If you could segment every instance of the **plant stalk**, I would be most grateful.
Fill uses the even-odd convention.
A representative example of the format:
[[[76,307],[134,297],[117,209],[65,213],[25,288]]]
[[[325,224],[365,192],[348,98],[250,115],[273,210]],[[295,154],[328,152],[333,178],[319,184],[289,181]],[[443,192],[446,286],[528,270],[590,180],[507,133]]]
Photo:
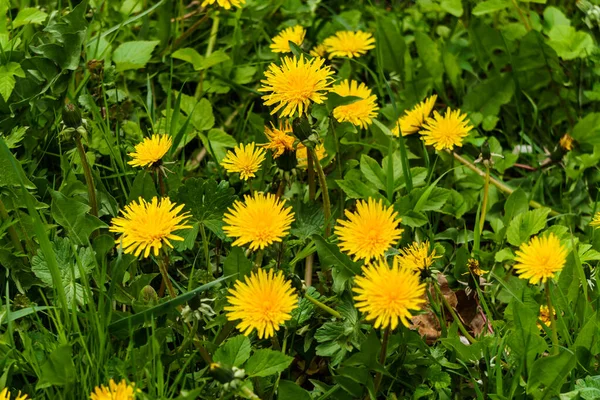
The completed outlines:
[[[389,324],[385,329],[384,334],[382,339],[381,350],[379,359],[382,367],[385,367],[385,363],[387,355],[387,349],[391,328]],[[380,371],[376,375],[374,385],[374,390],[375,396],[377,395],[383,376]]]
[[[486,161],[486,169],[484,181],[482,208],[481,210],[479,224],[479,230],[480,236],[483,231],[487,209],[487,206],[489,194],[490,172],[489,164]]]
[[[315,305],[328,313],[334,317],[339,318],[337,319],[342,319],[342,315],[340,313],[328,306],[311,296],[307,293],[305,293],[304,296],[305,298]]]
[[[322,193],[323,203],[325,222],[325,237],[328,238],[330,234],[331,205],[325,175],[321,165],[318,161],[318,157],[314,149],[307,148],[312,154],[313,158],[315,161],[314,165],[316,166],[317,175],[318,175]]]
[[[209,276],[212,274],[211,262],[210,261],[209,245],[204,225],[200,222],[199,225],[202,241],[206,265]]]
[[[551,335],[553,351],[554,356],[559,354],[559,345],[557,328],[556,323],[556,319],[554,313],[554,308],[551,300],[550,289],[550,284],[549,280],[546,280],[545,285],[545,289],[548,309],[551,325],[552,337]]]
[[[170,296],[172,298],[176,298],[177,296],[171,281],[168,275],[168,271],[169,261],[168,255],[165,253],[162,260],[158,261],[159,269]]]
[[[75,136],[75,141],[78,152],[81,160],[82,166],[84,173],[88,194],[89,201],[91,209],[90,212],[93,216],[98,217],[98,209],[96,195],[96,191],[94,185],[90,167],[87,160],[85,150],[81,140],[81,136],[77,133]]]
[[[437,293],[445,307],[450,313],[453,318],[457,323],[458,327],[461,332],[467,339],[471,343],[476,343],[476,339],[471,336],[464,326],[461,320],[458,316],[441,291],[437,282],[434,278],[432,280],[433,285]]]

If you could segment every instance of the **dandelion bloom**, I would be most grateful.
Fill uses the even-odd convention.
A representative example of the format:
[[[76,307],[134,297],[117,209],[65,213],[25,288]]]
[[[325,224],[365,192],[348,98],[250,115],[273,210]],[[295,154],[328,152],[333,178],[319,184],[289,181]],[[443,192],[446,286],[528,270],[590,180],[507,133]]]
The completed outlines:
[[[259,169],[261,164],[265,158],[265,151],[261,148],[257,148],[255,143],[251,143],[246,145],[241,144],[234,148],[234,151],[229,151],[221,163],[222,166],[230,173],[240,173],[241,179],[246,180],[255,176],[255,174]]]
[[[469,270],[470,271],[464,274],[466,274],[471,273],[477,276],[481,276],[490,271],[488,271],[481,269],[480,264],[478,260],[473,258],[469,258],[467,262],[467,266]]]
[[[550,278],[554,277],[555,273],[560,271],[564,266],[568,252],[566,248],[562,245],[558,237],[551,232],[548,236],[538,236],[534,237],[527,243],[523,243],[517,252],[515,260],[517,263],[514,267],[521,279],[527,279],[531,284],[544,283]]]
[[[443,117],[435,110],[432,118],[428,119],[424,128],[421,132],[422,138],[426,145],[433,145],[436,150],[441,150],[446,149],[451,150],[456,146],[461,147],[463,138],[466,137],[472,128],[465,119],[467,118],[466,114],[461,114],[460,110],[452,111],[449,107]]]
[[[124,379],[118,384],[115,383],[113,379],[110,379],[108,388],[104,385],[98,386],[95,389],[90,395],[90,400],[131,400],[135,399],[135,383],[128,384]]]
[[[273,42],[270,46],[271,50],[276,53],[288,53],[292,51],[288,42],[292,42],[298,46],[300,46],[304,40],[306,32],[304,28],[299,25],[295,25],[297,26],[287,28],[282,31],[276,36],[272,40]]]
[[[267,93],[262,98],[266,106],[276,105],[271,114],[275,114],[280,110],[283,117],[292,117],[297,111],[300,116],[306,112],[311,102],[322,104],[326,97],[325,93],[330,90],[332,72],[329,66],[323,67],[325,60],[321,58],[306,60],[303,56],[293,57],[284,57],[281,66],[272,63],[265,75],[266,79],[261,81],[263,86],[257,90]]]
[[[250,277],[245,277],[245,282],[237,281],[234,287],[230,289],[227,299],[230,305],[223,308],[227,313],[227,319],[231,321],[240,320],[237,329],[247,336],[256,328],[259,339],[272,337],[282,324],[291,318],[291,312],[297,307],[298,299],[289,281],[285,280],[281,271],[275,274],[272,269],[267,272],[262,268],[256,273],[252,273]]]
[[[559,145],[566,151],[570,151],[574,148],[573,141],[574,141],[573,137],[567,133],[563,135],[559,141]]]
[[[269,143],[260,145],[263,147],[273,151],[273,158],[276,158],[280,156],[286,151],[293,151],[294,147],[295,138],[290,135],[292,132],[292,128],[288,121],[284,123],[279,123],[279,128],[275,128],[272,123],[270,128],[265,125],[265,134],[269,140]]]
[[[596,230],[599,226],[600,228],[600,212],[597,212],[594,216],[592,221],[591,221],[589,225],[595,228]]]
[[[345,80],[334,86],[331,91],[343,97],[351,96],[363,98],[350,104],[338,106],[333,111],[333,116],[340,122],[348,121],[354,125],[365,128],[372,123],[372,119],[376,116],[379,109],[376,103],[376,97],[366,85],[353,80],[351,81]]]
[[[549,307],[545,305],[541,305],[539,311],[539,315],[538,319],[547,327],[551,326],[551,321]],[[541,324],[537,323],[537,325],[538,329],[543,330],[543,326]],[[555,317],[556,313],[554,309],[552,310]]]
[[[240,8],[241,7],[246,3],[246,0],[205,0],[202,4],[203,7],[214,4],[216,2],[219,6],[224,8],[228,10],[232,8],[232,6]]]
[[[329,58],[340,57],[347,57],[351,58],[355,57],[359,57],[367,53],[368,50],[375,48],[375,40],[371,34],[363,31],[338,31],[332,36],[324,40],[323,44],[329,54]]]
[[[306,146],[301,143],[297,145],[296,151],[297,165],[299,168],[306,169],[308,165],[307,151]],[[315,152],[319,161],[323,160],[327,156],[326,151],[324,145],[321,143],[315,147]]]
[[[239,200],[235,202],[225,215],[223,221],[228,225],[223,227],[227,236],[238,239],[232,244],[235,246],[242,246],[249,243],[251,250],[262,249],[275,242],[280,242],[288,233],[290,226],[293,221],[293,213],[290,207],[284,208],[284,202],[280,200],[273,194],[264,194],[256,191],[253,196],[246,195],[243,203]]]
[[[363,276],[355,276],[355,287],[354,287],[356,306],[361,312],[365,314],[368,321],[375,320],[374,324],[375,328],[385,328],[389,326],[392,330],[396,328],[399,321],[406,326],[411,326],[408,320],[412,317],[411,310],[419,310],[424,302],[425,284],[419,284],[419,274],[406,268],[402,268],[395,257],[392,268],[390,268],[385,260],[381,260],[363,267]]]
[[[413,109],[405,111],[405,115],[401,116],[392,129],[392,134],[399,137],[400,131],[404,137],[405,136],[418,132],[423,126],[424,122],[428,119],[437,99],[437,95],[433,95],[422,102],[416,105]]]
[[[0,400],[10,400],[11,396],[11,394],[8,390],[8,388],[4,388],[1,392],[0,390]],[[21,392],[19,391],[15,399],[16,400],[25,400],[27,399],[27,395],[21,395]]]
[[[314,57],[325,57],[326,53],[326,46],[323,44],[319,44],[315,46],[310,50],[309,54]]]
[[[161,135],[155,134],[149,138],[145,138],[142,142],[135,146],[135,152],[128,154],[134,159],[127,163],[135,167],[140,167],[153,166],[160,161],[172,146],[172,139],[170,136],[162,134]]]
[[[392,207],[385,207],[380,199],[379,203],[369,197],[368,202],[361,200],[357,203],[356,212],[345,211],[348,221],[339,219],[335,231],[340,240],[339,247],[350,255],[354,257],[355,260],[360,259],[369,260],[383,256],[386,250],[396,243],[404,230],[397,227],[401,221],[397,216],[397,212],[394,212]]]
[[[179,214],[184,206],[172,203],[169,198],[161,198],[153,197],[150,203],[140,197],[137,203],[134,201],[125,207],[122,217],[112,218],[110,231],[122,234],[117,241],[121,243],[125,253],[133,253],[136,257],[143,253],[144,258],[149,257],[152,248],[154,256],[158,256],[163,243],[172,248],[170,240],[183,241],[182,237],[172,234],[176,231],[192,227],[186,224],[189,213]]]
[[[415,272],[421,271],[430,268],[436,258],[441,257],[436,255],[435,248],[430,252],[429,245],[429,241],[419,243],[414,241],[409,247],[400,250],[400,255],[397,256],[399,265],[404,268],[406,268]]]

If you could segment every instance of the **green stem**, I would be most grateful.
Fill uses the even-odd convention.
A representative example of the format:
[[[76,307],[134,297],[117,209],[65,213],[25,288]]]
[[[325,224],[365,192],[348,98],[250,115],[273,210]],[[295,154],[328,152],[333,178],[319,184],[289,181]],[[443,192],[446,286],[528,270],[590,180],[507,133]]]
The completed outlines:
[[[256,253],[254,264],[254,269],[255,271],[262,266],[262,263],[264,254],[264,250],[262,249],[261,249]]]
[[[387,348],[391,329],[389,324],[385,330],[382,340],[380,356],[379,358],[381,366],[385,368],[385,363],[387,355]],[[376,375],[374,385],[374,390],[375,396],[377,395],[383,376],[380,371]]]
[[[325,223],[325,236],[327,239],[330,235],[330,230],[331,208],[329,195],[325,175],[321,166],[320,162],[318,162],[318,157],[314,149],[310,149],[306,148],[312,153],[313,158],[315,161],[314,165],[316,166],[317,175],[318,175],[322,193],[324,211]]]
[[[210,261],[209,244],[206,233],[204,225],[201,223],[199,223],[199,226],[202,240],[203,248],[208,275],[212,274],[212,270]]]
[[[485,222],[489,192],[490,175],[490,171],[489,164],[485,163],[486,169],[484,181],[482,209],[481,210],[479,225],[479,233],[482,233]]]
[[[442,293],[436,280],[433,278],[432,282],[438,296],[442,301],[445,307],[450,313],[453,318],[453,320],[457,322],[458,327],[462,334],[467,338],[470,343],[476,343],[476,339],[471,336],[466,329],[462,323],[462,322],[454,310],[445,297]]]
[[[166,185],[164,179],[162,170],[159,168],[157,168],[156,171],[157,176],[158,180],[161,197],[165,197],[167,196],[167,192]]]
[[[158,261],[158,266],[164,282],[171,298],[176,298],[177,296],[171,281],[168,275],[168,271],[169,261],[168,255],[165,253],[162,259]]]
[[[315,199],[316,190],[315,179],[315,175],[313,161],[312,152],[307,151],[307,169],[308,179],[309,197],[309,201],[312,203]]]
[[[80,157],[83,169],[87,187],[89,201],[91,209],[90,213],[94,216],[98,218],[98,209],[96,195],[96,191],[94,185],[90,167],[87,160],[85,150],[81,141],[81,136],[77,133],[75,137],[76,146]]]
[[[14,226],[15,225],[10,225],[7,229],[9,235],[14,246],[16,251],[20,254],[24,254],[24,250],[21,243],[18,235]],[[8,221],[9,216],[4,204],[0,198],[0,220],[4,221]]]
[[[304,296],[305,298],[315,305],[328,313],[333,316],[339,319],[342,319],[342,315],[338,312],[323,303],[311,296],[307,293],[305,293]]]
[[[555,355],[559,355],[559,345],[557,329],[556,323],[556,319],[554,313],[554,308],[551,300],[550,287],[550,281],[546,280],[545,284],[545,288],[548,310],[549,316],[551,324],[551,329],[552,333],[551,340],[552,338],[553,354]]]
[[[460,162],[468,168],[479,175],[484,178],[486,174],[469,161],[457,154],[453,152],[447,151],[452,154],[454,158]],[[511,194],[516,190],[502,182],[490,176],[490,183],[492,184],[505,193]],[[529,205],[534,208],[540,208],[547,207],[537,202],[533,200],[529,201]],[[552,216],[556,216],[561,215],[556,211],[551,209],[550,214]]]

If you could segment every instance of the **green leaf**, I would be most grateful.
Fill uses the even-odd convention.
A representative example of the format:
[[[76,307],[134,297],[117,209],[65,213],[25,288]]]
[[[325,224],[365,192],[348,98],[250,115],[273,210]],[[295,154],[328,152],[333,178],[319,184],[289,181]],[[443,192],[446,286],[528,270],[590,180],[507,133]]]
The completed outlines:
[[[365,154],[362,154],[360,161],[360,169],[366,179],[372,184],[380,190],[385,190],[386,186],[386,177],[384,172],[377,161]]]
[[[418,30],[415,34],[415,41],[420,60],[423,64],[423,68],[436,80],[440,80],[442,77],[444,69],[441,60],[441,55],[436,43],[426,34]]]
[[[472,15],[479,16],[495,12],[506,8],[511,6],[510,1],[506,0],[489,0],[480,2],[472,9]]]
[[[464,98],[463,107],[463,111],[476,112],[481,113],[483,117],[492,116],[497,116],[500,112],[501,106],[509,103],[514,95],[514,81],[507,73],[506,75],[484,80],[472,87]]]
[[[48,14],[41,10],[37,8],[24,8],[21,9],[12,23],[13,28],[29,24],[42,24],[46,19]]]
[[[537,317],[537,313],[532,312],[529,307],[514,299],[509,305],[512,312],[514,327],[507,336],[507,343],[514,355],[525,362],[528,369],[531,367],[531,364],[537,355],[542,353],[547,347],[545,340],[540,336],[540,332],[536,325]],[[535,369],[530,370],[535,371]]]
[[[314,203],[310,204],[300,203],[294,207],[295,213],[295,218],[290,231],[291,234],[296,236],[301,240],[309,239],[312,235],[321,233],[323,229],[322,228],[325,222],[324,214],[322,208],[319,204]]]
[[[573,129],[571,136],[578,142],[583,144],[596,145],[600,144],[600,113],[596,112],[593,112],[586,115],[583,119],[579,120]]]
[[[504,208],[505,213],[504,220],[504,224],[506,225],[516,216],[520,214],[528,211],[529,207],[529,202],[526,193],[521,189],[519,188],[510,195],[506,201]]]
[[[533,396],[534,399],[549,399],[560,393],[561,388],[565,380],[576,365],[576,358],[574,354],[568,350],[564,350],[560,354],[541,358],[533,363],[527,384],[527,393]]]
[[[152,57],[152,53],[157,45],[161,42],[158,41],[132,41],[128,42],[125,42],[118,46],[113,55],[113,60],[116,64],[116,71],[118,72],[127,70],[144,68],[147,63]]]
[[[251,348],[251,343],[247,336],[243,335],[239,335],[229,339],[221,345],[214,355],[214,362],[220,362],[231,367],[235,366],[240,367],[247,361],[250,356]]]
[[[549,38],[548,45],[554,49],[558,55],[560,57],[566,60],[571,60],[577,58],[586,58],[595,51],[596,46],[592,37],[586,32],[578,31],[573,27],[565,25],[557,25],[552,28],[548,34]]]
[[[311,400],[312,398],[309,393],[294,382],[286,380],[280,380],[278,388],[278,400]]]
[[[185,210],[190,211],[194,220],[204,225],[219,237],[225,239],[222,229],[223,224],[222,220],[224,214],[237,198],[234,189],[230,187],[228,182],[223,181],[218,184],[214,179],[205,180],[198,178],[192,178],[185,181],[185,183],[179,187],[177,191],[171,194],[172,199],[179,204],[185,204]]]
[[[70,345],[61,345],[56,348],[48,357],[41,367],[39,379],[36,386],[36,390],[47,388],[53,386],[62,386],[76,382],[79,379],[73,362],[73,353]]]
[[[440,4],[440,7],[445,11],[458,18],[462,17],[463,11],[462,0],[442,0]]]
[[[6,65],[0,66],[0,94],[4,99],[5,102],[7,102],[15,86],[16,82],[15,76],[23,78],[25,77],[25,74],[20,65],[20,64],[14,62],[10,62]]]
[[[89,239],[93,231],[108,226],[97,217],[87,214],[91,207],[77,200],[68,198],[58,191],[50,190],[52,198],[51,211],[52,215],[56,222],[67,230],[71,239],[78,245],[84,245],[89,244]]]
[[[262,349],[255,351],[248,361],[245,368],[247,374],[251,377],[264,377],[276,374],[282,372],[290,365],[293,360],[293,357],[288,356],[279,351],[275,351],[268,349]]]
[[[343,180],[336,180],[336,184],[341,188],[349,199],[363,199],[371,197],[378,198],[379,192],[375,188],[364,183],[358,179],[347,178]]]
[[[26,176],[21,165],[12,154],[7,150],[7,155],[0,157],[0,187],[20,187],[22,181],[27,189],[35,189],[35,186]],[[6,144],[5,139],[0,136],[0,141]]]
[[[149,202],[153,197],[159,196],[158,195],[152,176],[150,172],[144,170],[139,172],[136,176],[132,185],[131,190],[129,194],[127,202],[129,203],[135,200],[136,201],[141,197]]]
[[[223,261],[223,274],[228,276],[232,276],[231,280],[242,280],[244,276],[249,275],[252,270],[253,265],[252,261],[247,258],[244,250],[240,247],[233,247],[229,253]]]
[[[199,54],[195,49],[191,48],[183,48],[174,52],[171,56],[174,58],[182,60],[191,63],[196,71],[204,70],[230,59],[228,55],[221,50],[213,52],[210,56],[206,57]]]
[[[406,44],[401,31],[393,18],[378,18],[377,22],[376,41],[377,44],[376,49],[379,54],[378,61],[382,63],[384,71],[395,72],[403,77],[404,63],[404,56],[406,52]]]
[[[550,208],[542,208],[529,211],[519,214],[511,221],[507,231],[507,241],[514,246],[518,246],[529,239],[532,235],[536,234],[544,228],[546,224],[547,217],[550,212]]]
[[[361,262],[354,262],[345,254],[341,252],[338,246],[327,242],[321,235],[313,235],[312,237],[315,243],[319,257],[322,266],[332,266],[338,269],[344,268],[348,271],[355,275],[360,273]]]
[[[226,154],[228,148],[234,148],[237,144],[236,140],[231,136],[223,131],[219,129],[212,129],[208,132],[208,136],[200,135],[203,145],[215,156],[215,161],[219,163],[225,158]]]
[[[210,129],[214,126],[215,120],[211,103],[207,99],[203,98],[198,101],[193,97],[181,93],[181,102],[180,106],[182,111],[187,115],[190,116],[191,122],[195,129],[199,131],[205,131]]]

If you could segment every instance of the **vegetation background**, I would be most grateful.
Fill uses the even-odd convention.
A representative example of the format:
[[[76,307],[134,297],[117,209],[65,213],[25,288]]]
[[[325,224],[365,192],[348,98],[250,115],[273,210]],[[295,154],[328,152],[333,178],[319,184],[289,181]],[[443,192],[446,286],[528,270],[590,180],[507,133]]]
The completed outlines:
[[[598,49],[600,10],[597,1],[523,0],[431,0],[401,1],[249,0],[241,7],[225,8],[196,1],[76,1],[0,0],[0,387],[38,399],[81,399],[112,378],[136,383],[140,399],[250,398],[295,400],[365,398],[600,399],[600,288],[595,267],[600,259],[600,237],[589,224],[598,207],[600,172],[600,53]],[[266,69],[281,57],[270,50],[271,39],[287,26],[306,27],[305,42],[293,51],[307,51],[339,30],[372,32],[377,46],[362,57],[329,59],[336,80],[352,78],[371,87],[381,111],[367,130],[334,120],[330,111],[344,101],[334,96],[311,109],[314,129],[323,142],[328,156],[322,161],[332,208],[332,220],[325,219],[321,184],[315,201],[309,201],[306,170],[282,171],[270,153],[251,184],[227,173],[219,163],[237,143],[267,143],[263,128],[277,121],[258,93]],[[383,331],[374,328],[354,306],[352,283],[361,266],[338,249],[335,236],[325,233],[358,199],[379,198],[398,212],[405,232],[395,249],[428,239],[438,255],[428,274],[430,300],[408,328],[401,325],[388,338],[381,358]],[[178,296],[163,295],[158,260],[138,258],[118,250],[107,226],[123,207],[141,196],[149,200],[163,191],[151,172],[127,165],[135,145],[155,132],[172,136],[163,183],[172,199],[187,205],[193,226],[171,254],[169,274]],[[254,263],[283,270],[298,290],[300,304],[274,340],[240,335],[224,312],[228,287],[252,270]],[[222,233],[222,216],[234,201],[253,190],[279,191],[296,213],[290,234],[282,243],[268,247],[258,260]],[[439,112],[448,107],[465,111],[474,129],[455,152],[436,151],[414,136],[394,137],[390,132],[399,116],[434,93]],[[555,233],[570,251],[564,269],[552,280],[551,291],[518,278],[513,269],[516,248],[541,231]],[[61,113],[66,102],[77,106],[87,124],[81,133],[66,130]],[[551,344],[551,330],[537,319],[549,294],[556,309],[558,346]],[[240,378],[223,378],[210,369],[210,361],[220,362],[225,374],[234,366],[245,371]],[[98,207],[94,214],[86,184],[88,176],[94,181]],[[558,143],[567,132],[575,140],[568,149]],[[308,267],[313,286],[301,288]],[[471,258],[485,273],[473,273]]]

